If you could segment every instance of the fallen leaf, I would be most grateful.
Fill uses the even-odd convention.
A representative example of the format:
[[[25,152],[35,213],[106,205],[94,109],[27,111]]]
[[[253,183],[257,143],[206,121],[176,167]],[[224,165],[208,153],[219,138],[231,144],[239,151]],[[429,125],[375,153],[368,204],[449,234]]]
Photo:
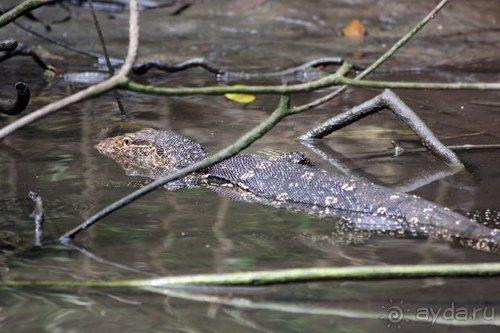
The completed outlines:
[[[348,37],[357,38],[363,37],[366,33],[366,29],[362,23],[359,19],[353,19],[346,25],[342,31],[344,36]]]
[[[223,95],[228,99],[235,102],[243,104],[247,104],[253,102],[256,98],[257,97],[253,94],[241,93],[227,93]],[[236,85],[233,87],[244,87],[244,85]]]

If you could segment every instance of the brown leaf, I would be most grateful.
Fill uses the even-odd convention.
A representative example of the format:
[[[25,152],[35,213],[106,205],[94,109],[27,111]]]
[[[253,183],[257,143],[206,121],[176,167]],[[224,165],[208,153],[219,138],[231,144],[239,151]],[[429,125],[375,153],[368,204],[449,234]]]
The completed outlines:
[[[360,20],[358,19],[353,19],[348,23],[342,31],[344,36],[352,38],[358,38],[362,37],[366,34],[366,30],[364,26]]]

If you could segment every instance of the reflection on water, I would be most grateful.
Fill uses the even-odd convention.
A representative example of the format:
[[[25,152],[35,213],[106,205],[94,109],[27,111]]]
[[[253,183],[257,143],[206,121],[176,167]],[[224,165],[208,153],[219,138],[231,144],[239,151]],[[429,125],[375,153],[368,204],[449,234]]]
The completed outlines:
[[[112,93],[100,98],[80,103],[15,133],[0,145],[0,272],[5,279],[113,279],[163,275],[319,266],[354,266],[372,264],[494,262],[499,256],[453,246],[439,241],[378,237],[347,245],[330,236],[337,222],[273,208],[229,201],[203,188],[171,192],[159,190],[103,220],[78,240],[79,250],[57,245],[55,239],[97,210],[148,181],[127,177],[115,163],[99,155],[91,146],[104,137],[132,129],[121,121]],[[446,309],[453,307],[498,309],[499,292],[496,279],[428,279],[409,281],[323,283],[281,287],[219,291],[211,296],[234,295],[256,306],[222,305],[219,298],[191,300],[179,290],[165,296],[154,292],[80,288],[3,288],[0,292],[0,330],[8,332],[75,332],[229,331],[387,331],[386,309],[395,304],[414,315],[419,308]],[[164,17],[167,8],[142,12],[142,57],[163,57],[170,60],[200,55],[233,70],[277,70],[321,56],[360,56],[361,65],[370,61],[429,9],[430,4],[393,3],[388,13],[385,2],[367,1],[263,2],[247,9],[237,1],[197,2],[179,16]],[[499,67],[495,57],[497,50],[491,28],[500,13],[489,1],[479,1],[474,11],[466,10],[467,1],[456,1],[375,77],[401,80],[452,81],[494,80],[490,73]],[[263,119],[277,103],[277,97],[263,96],[244,108],[218,96],[175,98],[162,98],[122,92],[124,102],[130,118],[141,126],[170,129],[194,139],[212,151],[231,142],[249,127]],[[396,139],[406,146],[416,146],[415,137],[406,132],[402,123],[387,113],[374,116],[324,140],[339,154],[350,169],[387,184],[398,184],[424,169],[440,165],[427,153],[409,154],[398,159],[376,155]],[[470,101],[496,102],[497,92],[449,92],[405,91],[400,94],[447,144],[498,143],[498,125],[492,116],[497,109],[489,103],[479,105]],[[413,192],[421,197],[463,212],[481,212],[498,208],[500,181],[495,150],[473,150],[459,153],[469,172],[443,178]],[[332,114],[375,96],[375,91],[355,89],[315,111],[289,118],[250,149],[305,150],[294,139]],[[12,59],[0,65],[2,91],[8,91],[21,78],[29,84],[34,98],[28,110],[33,110],[82,87],[60,78],[48,83],[29,59]],[[93,52],[99,51],[94,34],[85,34],[72,23],[89,24],[90,17],[85,10],[73,9],[73,21],[54,26],[50,36],[63,39]],[[143,80],[156,80],[163,85],[214,84],[216,79],[200,70],[169,75],[151,71]],[[103,17],[101,22],[113,57],[123,55],[126,32],[124,17]],[[30,190],[43,195],[46,221],[43,248],[34,247],[33,203],[25,198]],[[348,41],[336,33],[352,17],[361,17],[369,30],[364,41]],[[66,60],[51,58],[50,62],[67,72],[93,72],[93,61],[67,53]],[[407,317],[398,324],[407,331],[421,331],[432,324]],[[10,25],[1,32],[30,44],[41,43]],[[494,331],[497,321],[476,320],[475,331]],[[433,329],[445,332],[457,328],[444,320],[435,322]],[[324,169],[332,167],[309,150],[305,152]],[[300,94],[292,100],[298,104],[312,97]],[[52,55],[63,51],[47,45]],[[2,126],[13,119],[3,117]]]

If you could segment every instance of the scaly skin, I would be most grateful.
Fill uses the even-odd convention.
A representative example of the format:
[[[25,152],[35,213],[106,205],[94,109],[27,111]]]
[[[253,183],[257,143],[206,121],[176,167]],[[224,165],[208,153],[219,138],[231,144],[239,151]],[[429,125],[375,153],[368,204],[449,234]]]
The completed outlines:
[[[329,173],[308,164],[306,159],[301,159],[298,153],[274,159],[259,155],[240,154],[217,164],[201,172],[188,176],[169,185],[173,188],[196,186],[206,186],[221,194],[241,201],[252,202],[300,211],[315,215],[342,218],[359,230],[376,231],[398,235],[411,236],[425,235],[440,238],[459,243],[465,246],[485,251],[499,252],[500,232],[469,220],[465,217],[433,203],[413,195],[397,192],[385,187],[357,178],[350,178],[343,175]],[[122,165],[128,175],[157,178],[203,159],[207,154],[200,145],[173,132],[145,129],[138,132],[106,139],[101,142],[95,147],[103,154],[112,158]]]

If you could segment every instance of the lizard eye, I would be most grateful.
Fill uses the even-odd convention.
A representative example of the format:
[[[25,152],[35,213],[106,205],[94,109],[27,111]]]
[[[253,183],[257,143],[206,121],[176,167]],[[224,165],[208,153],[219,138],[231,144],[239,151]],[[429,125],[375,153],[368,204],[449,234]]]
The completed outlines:
[[[127,146],[130,145],[131,142],[129,138],[124,138],[123,140],[123,144]]]

